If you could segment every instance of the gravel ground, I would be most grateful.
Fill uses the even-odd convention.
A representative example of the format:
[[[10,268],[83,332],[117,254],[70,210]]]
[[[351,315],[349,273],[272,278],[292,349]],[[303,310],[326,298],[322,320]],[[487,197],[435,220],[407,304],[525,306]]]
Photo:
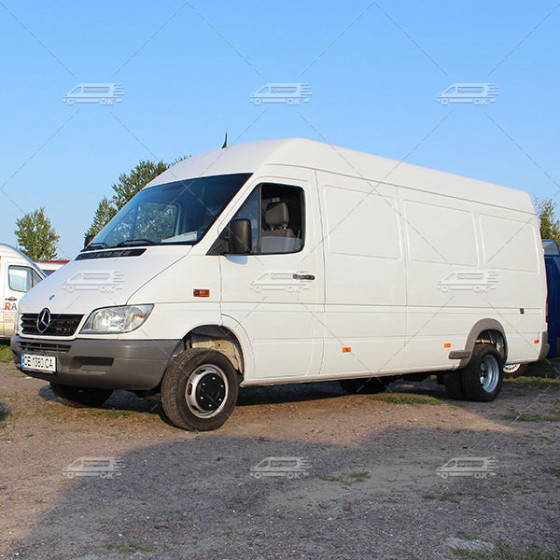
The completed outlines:
[[[182,432],[162,421],[158,403],[140,400],[128,393],[116,392],[101,410],[75,410],[56,403],[47,383],[21,376],[10,364],[0,364],[0,449],[0,557],[46,560],[155,559],[264,559],[419,559],[431,560],[456,558],[453,547],[475,548],[500,541],[519,547],[532,543],[545,550],[560,543],[560,385],[508,384],[494,403],[469,403],[448,401],[443,390],[433,382],[393,384],[383,396],[347,395],[334,383],[295,385],[242,390],[236,412],[221,430],[202,434]],[[494,457],[497,465],[485,478],[437,476],[437,469],[453,457]],[[123,468],[114,471],[112,478],[63,476],[64,468],[80,457],[119,457]],[[307,460],[294,477],[252,477],[250,469],[267,457],[299,457]]]

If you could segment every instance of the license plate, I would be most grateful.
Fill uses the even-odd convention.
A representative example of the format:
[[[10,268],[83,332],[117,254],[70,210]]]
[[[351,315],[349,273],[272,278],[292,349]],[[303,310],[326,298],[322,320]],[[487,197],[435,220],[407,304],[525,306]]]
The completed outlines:
[[[21,367],[25,370],[30,370],[47,373],[56,373],[56,357],[52,356],[46,356],[30,354],[21,354]]]

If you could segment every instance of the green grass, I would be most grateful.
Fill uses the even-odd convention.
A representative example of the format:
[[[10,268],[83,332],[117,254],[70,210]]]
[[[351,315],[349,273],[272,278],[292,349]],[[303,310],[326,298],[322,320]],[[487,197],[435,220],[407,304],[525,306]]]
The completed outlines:
[[[560,550],[554,551],[547,551],[532,545],[528,547],[515,547],[501,543],[497,543],[492,551],[487,549],[476,551],[471,551],[463,549],[453,549],[453,553],[457,558],[461,558],[467,560],[560,560]]]
[[[369,472],[365,471],[355,471],[350,473],[349,472],[348,478],[354,482],[362,482],[370,478],[370,476]]]
[[[363,470],[361,471],[354,471],[347,473],[343,473],[339,475],[325,475],[319,476],[319,479],[329,482],[337,482],[344,485],[350,485],[354,483],[364,482],[366,480],[370,478],[370,472]]]
[[[443,402],[434,397],[425,395],[420,395],[408,393],[382,393],[384,394],[372,395],[371,398],[375,400],[380,400],[389,403],[394,404],[417,405],[441,405]]]
[[[80,412],[87,410],[88,415],[96,416],[100,416],[108,418],[112,418],[127,417],[136,414],[136,411],[132,410],[110,409],[81,409]]]
[[[9,345],[0,344],[0,362],[3,363],[9,363],[13,361],[11,350]]]
[[[120,554],[127,555],[144,552],[147,553],[154,552],[154,547],[149,545],[143,545],[132,543],[120,544],[110,544],[107,548],[116,552]]]
[[[556,422],[560,421],[560,412],[552,411],[549,413],[544,415],[542,414],[531,414],[522,412],[518,413],[514,411],[509,411],[501,417],[504,420],[523,422]]]
[[[5,422],[10,419],[11,415],[10,411],[0,409],[0,428],[2,428],[5,426]]]
[[[551,386],[560,387],[560,377],[529,377],[523,376],[516,378],[505,378],[503,382],[505,386],[519,388],[529,388],[533,387],[540,388],[545,388]]]

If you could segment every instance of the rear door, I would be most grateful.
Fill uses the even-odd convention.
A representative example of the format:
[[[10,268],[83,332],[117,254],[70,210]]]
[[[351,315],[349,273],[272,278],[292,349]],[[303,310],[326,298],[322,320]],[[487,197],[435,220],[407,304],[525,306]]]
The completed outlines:
[[[248,369],[256,379],[300,378],[319,371],[322,354],[322,341],[319,336],[320,320],[324,298],[323,257],[316,187],[313,171],[299,171],[295,175],[285,174],[260,178],[233,219],[247,219],[251,221],[253,246],[250,255],[220,257],[222,289],[221,294],[221,311],[223,322],[244,330],[251,344],[254,361]]]

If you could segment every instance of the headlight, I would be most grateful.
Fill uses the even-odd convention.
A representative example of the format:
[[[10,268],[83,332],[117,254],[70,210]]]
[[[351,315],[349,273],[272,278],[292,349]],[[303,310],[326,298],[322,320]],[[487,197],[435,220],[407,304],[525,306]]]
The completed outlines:
[[[101,308],[93,311],[88,318],[80,332],[82,334],[118,334],[132,331],[140,327],[146,320],[153,309],[153,305],[138,305],[136,306],[125,306]]]

